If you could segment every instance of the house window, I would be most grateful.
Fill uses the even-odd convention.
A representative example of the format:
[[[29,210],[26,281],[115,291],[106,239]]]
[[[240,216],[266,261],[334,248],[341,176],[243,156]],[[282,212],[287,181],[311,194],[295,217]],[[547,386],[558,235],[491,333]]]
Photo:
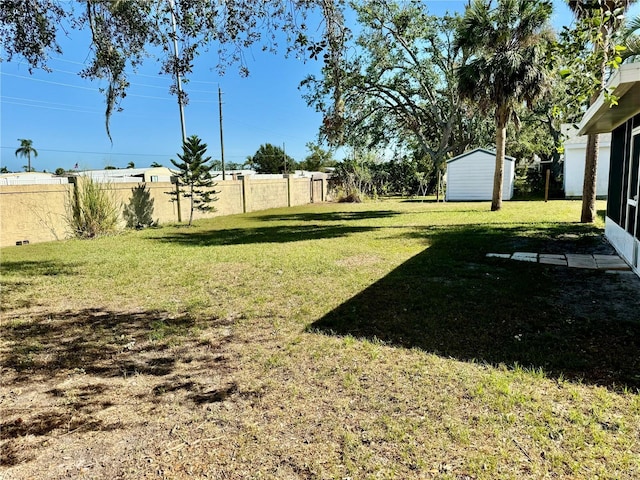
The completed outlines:
[[[612,219],[615,223],[623,227],[626,210],[626,188],[628,180],[625,167],[630,137],[630,126],[627,122],[612,132],[610,164],[608,197],[607,206],[607,216]]]
[[[640,192],[640,127],[633,131],[629,169],[629,185],[627,199],[627,232],[640,239],[640,216],[638,212]]]
[[[158,176],[156,175],[152,175],[151,178],[151,182],[158,182],[159,180],[158,181]]]

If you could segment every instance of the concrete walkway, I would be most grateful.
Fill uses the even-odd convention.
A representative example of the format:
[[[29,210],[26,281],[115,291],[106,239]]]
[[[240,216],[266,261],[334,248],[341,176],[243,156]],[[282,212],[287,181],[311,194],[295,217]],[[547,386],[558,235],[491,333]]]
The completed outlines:
[[[613,271],[631,271],[629,265],[617,255],[563,254],[542,254],[527,252],[516,252],[512,254],[492,253],[488,253],[486,257],[501,258],[543,264],[565,266],[573,268],[578,268]]]

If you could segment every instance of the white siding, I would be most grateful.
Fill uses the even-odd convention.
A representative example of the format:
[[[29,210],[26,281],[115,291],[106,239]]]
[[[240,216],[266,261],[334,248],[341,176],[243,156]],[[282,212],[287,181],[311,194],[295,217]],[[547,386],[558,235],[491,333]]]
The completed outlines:
[[[586,148],[586,136],[571,138],[565,142],[565,148],[564,169],[563,174],[565,195],[568,197],[582,197]],[[599,152],[596,182],[596,196],[606,196],[608,192],[608,186],[610,155],[610,134],[601,134]]]
[[[607,239],[616,250],[621,257],[630,265],[635,273],[640,275],[640,240],[636,239],[608,217],[605,220],[605,235]]]
[[[495,170],[495,153],[480,149],[478,149],[450,160],[447,164],[447,176],[446,201],[487,201],[492,199],[494,174]],[[505,166],[503,186],[503,200],[510,200],[513,196],[513,182],[515,174],[514,160],[509,157],[505,161]]]

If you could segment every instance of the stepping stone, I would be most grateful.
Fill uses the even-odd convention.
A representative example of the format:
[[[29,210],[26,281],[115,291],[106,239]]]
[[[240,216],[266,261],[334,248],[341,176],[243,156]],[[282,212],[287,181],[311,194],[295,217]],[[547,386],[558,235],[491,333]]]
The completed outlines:
[[[511,257],[512,260],[523,261],[528,262],[532,262],[534,263],[538,261],[538,255],[537,253],[525,252],[515,252]]]
[[[565,255],[559,254],[539,254],[539,261],[541,264],[558,265],[563,266],[567,266],[567,261]]]
[[[574,268],[595,269],[599,269],[594,258],[592,255],[576,254],[566,254],[567,263],[569,267]]]
[[[612,270],[630,270],[629,265],[621,258],[617,255],[594,255],[594,258],[599,269]]]
[[[488,253],[487,252],[486,257],[493,258],[498,258],[509,259],[511,258],[511,254],[493,253]]]

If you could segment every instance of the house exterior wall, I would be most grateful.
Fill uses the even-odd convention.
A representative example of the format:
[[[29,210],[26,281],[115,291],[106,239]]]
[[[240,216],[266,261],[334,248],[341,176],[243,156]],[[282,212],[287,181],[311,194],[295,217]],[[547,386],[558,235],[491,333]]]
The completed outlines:
[[[563,177],[565,196],[569,198],[581,198],[583,190],[584,172],[587,136],[572,137],[566,141],[564,146],[565,150],[564,158]],[[596,182],[596,195],[600,197],[606,196],[608,191],[608,186],[611,138],[610,134],[600,134],[600,142]]]
[[[610,242],[618,252],[631,266],[634,271],[640,275],[640,113],[628,120],[614,130],[612,137],[612,149],[605,234]]]
[[[495,168],[495,153],[482,149],[478,149],[453,158],[447,164],[447,180],[445,197],[447,201],[487,201],[492,199]],[[504,167],[503,200],[510,200],[513,196],[513,185],[515,177],[515,161],[510,157],[506,157]]]

